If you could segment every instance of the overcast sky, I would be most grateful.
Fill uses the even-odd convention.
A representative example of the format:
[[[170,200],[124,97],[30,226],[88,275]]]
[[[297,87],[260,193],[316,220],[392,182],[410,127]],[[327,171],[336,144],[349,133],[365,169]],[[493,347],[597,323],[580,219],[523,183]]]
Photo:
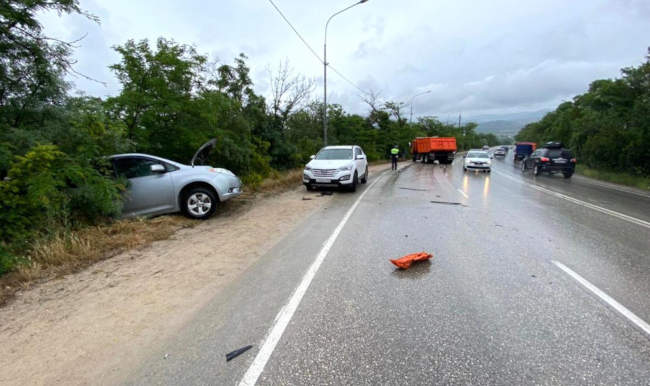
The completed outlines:
[[[370,0],[335,17],[330,24],[328,36],[328,62],[363,89],[379,92],[383,99],[407,102],[417,93],[431,90],[428,94],[417,97],[413,106],[416,115],[437,115],[443,120],[460,112],[465,116],[551,109],[561,102],[583,92],[593,79],[618,77],[621,67],[636,66],[643,62],[650,42],[650,0],[462,0],[408,1]],[[322,65],[304,45],[267,0],[80,0],[81,6],[102,19],[99,25],[77,15],[60,17],[56,13],[42,14],[41,19],[48,35],[69,40],[88,34],[75,53],[78,71],[108,83],[107,87],[82,79],[75,79],[76,89],[91,95],[104,96],[119,93],[120,86],[107,66],[120,60],[111,47],[132,39],[171,38],[178,42],[196,45],[197,51],[227,64],[240,52],[247,54],[257,92],[268,95],[268,66],[275,67],[285,58],[296,71],[314,79],[318,85],[312,97],[322,99]],[[315,50],[322,55],[325,20],[332,14],[355,1],[273,0]],[[347,111],[365,113],[367,108],[354,87],[329,70],[328,75],[328,103],[341,103]]]

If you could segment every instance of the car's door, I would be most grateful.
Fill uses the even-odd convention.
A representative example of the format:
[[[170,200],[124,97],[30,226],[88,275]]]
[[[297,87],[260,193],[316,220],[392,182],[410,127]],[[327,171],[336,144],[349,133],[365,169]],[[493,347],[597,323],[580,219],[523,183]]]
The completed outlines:
[[[359,151],[362,156],[363,156],[362,162],[362,166],[361,170],[364,174],[368,167],[368,163],[367,156],[364,152],[362,148],[359,147]],[[367,177],[367,175],[363,176],[366,177]]]
[[[170,212],[175,208],[175,203],[173,177],[171,172],[174,167],[158,160],[150,158],[138,156],[129,156],[111,159],[118,176],[127,178],[128,184],[123,211],[124,215],[131,216],[149,215]],[[159,165],[164,168],[159,171],[152,170],[153,165]]]

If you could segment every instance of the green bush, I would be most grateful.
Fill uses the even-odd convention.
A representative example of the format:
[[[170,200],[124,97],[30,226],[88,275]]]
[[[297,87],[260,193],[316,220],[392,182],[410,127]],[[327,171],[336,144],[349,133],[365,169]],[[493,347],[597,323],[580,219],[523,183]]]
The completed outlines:
[[[116,181],[104,176],[96,169],[86,162],[81,162],[63,153],[54,145],[37,145],[23,156],[17,156],[10,165],[6,180],[0,182],[0,227],[3,231],[0,235],[0,241],[17,246],[25,245],[30,239],[39,234],[46,234],[64,227],[74,226],[82,222],[95,221],[99,218],[117,216],[120,212],[120,195],[121,185]]]

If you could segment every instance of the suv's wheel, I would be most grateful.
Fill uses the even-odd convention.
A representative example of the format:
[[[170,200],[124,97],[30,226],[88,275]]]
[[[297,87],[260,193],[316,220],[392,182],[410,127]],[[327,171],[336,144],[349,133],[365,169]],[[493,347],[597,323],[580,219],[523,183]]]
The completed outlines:
[[[567,179],[572,177],[573,172],[564,172],[563,174],[564,178],[566,178]]]
[[[363,176],[360,180],[360,181],[362,184],[366,184],[367,183],[368,175],[368,167],[366,166],[364,175]]]
[[[191,218],[198,219],[207,219],[215,212],[218,202],[213,192],[209,189],[202,187],[198,187],[192,189],[185,194],[182,200],[182,208],[185,215]]]
[[[305,184],[306,190],[309,191],[313,191],[314,189],[314,187],[310,184]]]
[[[541,170],[537,164],[534,167],[533,172],[535,176],[539,176],[541,174]]]
[[[356,171],[355,172],[352,182],[349,187],[349,191],[354,192],[356,191],[356,189],[358,182],[358,175]]]

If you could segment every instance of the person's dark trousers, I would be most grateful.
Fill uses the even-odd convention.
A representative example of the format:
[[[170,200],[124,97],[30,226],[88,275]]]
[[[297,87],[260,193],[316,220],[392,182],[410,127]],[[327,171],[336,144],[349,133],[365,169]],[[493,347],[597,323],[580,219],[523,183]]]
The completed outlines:
[[[397,167],[398,157],[394,156],[391,157],[392,161],[392,170],[397,170]]]

